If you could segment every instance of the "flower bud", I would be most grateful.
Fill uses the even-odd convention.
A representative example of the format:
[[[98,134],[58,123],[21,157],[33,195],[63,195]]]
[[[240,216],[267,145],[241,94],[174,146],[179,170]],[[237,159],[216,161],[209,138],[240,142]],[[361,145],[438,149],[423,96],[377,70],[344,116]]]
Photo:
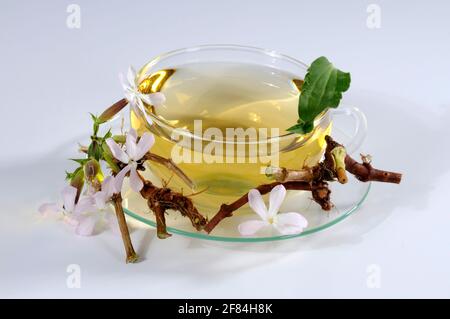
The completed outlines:
[[[347,183],[348,179],[346,175],[345,164],[346,152],[345,148],[341,146],[336,146],[331,152],[334,162],[334,167],[338,180],[341,184],[343,184]]]
[[[112,154],[111,151],[106,143],[103,143],[102,146],[103,154],[103,158],[107,163],[109,166],[109,167],[113,172],[117,173],[121,170],[115,162]]]
[[[80,169],[76,171],[76,172],[72,177],[69,184],[77,189],[76,202],[78,201],[80,195],[84,185],[84,173],[83,168],[82,170],[80,166]]]
[[[124,135],[115,135],[111,137],[113,138],[113,140],[117,143],[121,144],[125,144],[126,140],[126,136]]]
[[[106,122],[110,120],[124,108],[128,103],[127,99],[122,99],[115,103],[103,112],[98,118],[98,123],[101,124]]]
[[[103,174],[102,174],[100,165],[98,161],[94,159],[90,159],[84,166],[84,173],[86,180],[92,182],[97,179],[101,181]]]

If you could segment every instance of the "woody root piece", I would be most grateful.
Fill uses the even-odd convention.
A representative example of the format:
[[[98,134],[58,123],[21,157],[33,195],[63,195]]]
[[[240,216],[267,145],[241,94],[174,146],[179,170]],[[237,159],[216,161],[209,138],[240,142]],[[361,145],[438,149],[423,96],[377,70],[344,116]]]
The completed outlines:
[[[338,181],[339,183],[344,184],[348,182],[347,172],[355,176],[359,181],[364,182],[374,181],[400,184],[402,176],[400,173],[386,171],[374,168],[371,164],[371,158],[367,155],[361,155],[362,162],[360,163],[347,154],[344,146],[333,140],[330,136],[326,136],[325,140],[327,144],[323,160],[314,167],[307,167],[297,170],[280,167],[268,167],[265,174],[276,182],[262,185],[255,188],[262,194],[268,193],[276,186],[282,184],[287,190],[302,190],[311,192],[313,200],[320,205],[323,210],[328,211],[333,207],[330,198],[331,191],[328,187],[328,182]],[[203,229],[209,233],[226,217],[231,217],[234,211],[245,205],[248,201],[248,193],[242,196],[235,201],[229,204],[222,204],[219,210],[216,214]]]

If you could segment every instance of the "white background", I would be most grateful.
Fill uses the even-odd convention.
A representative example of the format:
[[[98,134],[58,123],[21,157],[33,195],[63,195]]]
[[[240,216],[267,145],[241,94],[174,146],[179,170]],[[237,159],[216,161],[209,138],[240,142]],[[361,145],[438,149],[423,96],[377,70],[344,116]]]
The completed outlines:
[[[0,297],[231,297],[298,297],[450,297],[450,270],[449,145],[450,23],[450,5],[445,1],[190,1],[76,1],[81,7],[81,29],[69,29],[66,25],[68,1],[2,1],[0,5],[0,104],[1,110],[0,207]],[[144,260],[137,264],[125,265],[120,239],[108,232],[91,238],[76,237],[63,224],[40,219],[36,213],[39,203],[56,198],[64,182],[64,170],[71,167],[63,150],[70,144],[76,149],[74,138],[87,133],[90,124],[89,111],[97,113],[122,96],[117,76],[131,64],[138,67],[160,53],[182,47],[213,43],[233,43],[274,49],[309,63],[317,56],[327,55],[336,65],[352,73],[352,88],[345,96],[344,104],[357,106],[368,115],[369,134],[364,146],[374,157],[375,166],[404,172],[402,185],[375,184],[362,208],[353,216],[332,228],[308,237],[283,243],[235,245],[219,244],[175,236],[163,241],[156,239],[154,229],[137,230],[132,234],[135,245]],[[381,29],[371,29],[366,26],[367,6],[375,2],[381,7]],[[81,266],[81,289],[70,289],[66,287],[67,267],[70,263]],[[370,288],[366,282],[376,273],[380,275],[380,288]]]

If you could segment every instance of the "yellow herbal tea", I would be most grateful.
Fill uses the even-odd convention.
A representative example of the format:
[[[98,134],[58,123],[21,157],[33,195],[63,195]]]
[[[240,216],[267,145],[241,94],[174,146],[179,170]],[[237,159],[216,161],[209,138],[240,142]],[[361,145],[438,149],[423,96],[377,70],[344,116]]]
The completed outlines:
[[[289,134],[284,130],[294,124],[298,117],[297,110],[301,79],[297,79],[291,74],[261,65],[234,63],[186,63],[174,69],[166,69],[155,72],[141,82],[140,89],[143,93],[162,92],[166,97],[165,107],[154,108],[150,106],[147,108],[155,120],[150,129],[155,136],[155,144],[151,150],[155,154],[171,158],[183,156],[185,160],[176,164],[195,182],[196,188],[191,190],[165,167],[152,163],[151,170],[158,177],[165,181],[170,180],[169,187],[186,193],[203,191],[192,198],[199,209],[205,209],[205,213],[211,213],[223,203],[230,202],[258,185],[271,182],[260,169],[274,163],[268,163],[268,157],[261,156],[259,147],[256,153],[250,151],[266,142],[267,152],[272,158],[276,157],[278,166],[301,169],[304,165],[312,166],[319,161],[325,146],[324,137],[330,133],[331,121],[322,121],[310,134],[303,136]],[[176,146],[183,134],[173,134],[173,128],[183,129],[183,132],[192,132],[196,137],[192,144],[184,143],[181,148]],[[143,117],[131,112],[131,125],[141,134],[148,128]],[[235,138],[228,136],[229,129],[240,129],[245,132],[248,128],[258,130],[258,136],[247,135]],[[206,150],[211,151],[212,147],[215,151],[212,159],[202,155]],[[215,134],[206,134],[212,130]],[[261,136],[260,129],[265,135]]]

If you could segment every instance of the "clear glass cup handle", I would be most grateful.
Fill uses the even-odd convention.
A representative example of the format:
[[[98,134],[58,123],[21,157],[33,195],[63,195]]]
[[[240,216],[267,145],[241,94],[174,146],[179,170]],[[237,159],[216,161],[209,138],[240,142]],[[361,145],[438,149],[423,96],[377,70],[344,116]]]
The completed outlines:
[[[361,146],[366,137],[368,128],[367,124],[367,120],[365,115],[362,111],[355,107],[343,107],[331,110],[332,117],[341,115],[350,116],[355,120],[355,126],[353,135],[347,143],[344,143],[344,145],[348,154],[351,154],[358,150]]]

